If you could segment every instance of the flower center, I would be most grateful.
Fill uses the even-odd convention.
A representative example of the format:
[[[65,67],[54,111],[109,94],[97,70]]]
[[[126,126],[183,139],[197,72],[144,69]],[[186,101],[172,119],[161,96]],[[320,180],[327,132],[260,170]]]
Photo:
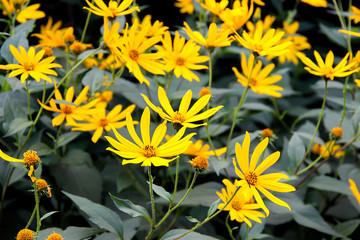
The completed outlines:
[[[146,145],[143,150],[143,155],[148,158],[156,156],[156,149],[155,147],[150,145]]]
[[[196,157],[193,160],[189,161],[190,164],[196,168],[200,168],[198,169],[202,171],[208,168],[209,164],[207,158],[208,160],[208,157],[204,155],[200,155]]]
[[[181,57],[178,57],[176,60],[176,65],[183,66],[185,63],[185,59]]]
[[[245,175],[245,179],[249,185],[249,186],[252,185],[252,186],[256,185],[257,181],[257,175],[255,173],[251,172],[249,172],[249,173]]]
[[[118,8],[117,1],[110,1],[109,4],[109,8],[107,8],[111,11],[112,17],[116,17],[117,11],[117,6]]]
[[[72,107],[69,105],[65,105],[61,107],[62,112],[65,114],[71,114],[72,112]]]
[[[237,211],[241,210],[242,205],[241,204],[239,201],[233,201],[231,206],[233,206],[231,207]]]
[[[181,123],[185,122],[186,119],[185,119],[184,115],[180,113],[177,111],[176,111],[174,116],[172,118],[172,122],[175,123]]]
[[[254,47],[255,48],[254,51],[257,52],[263,51],[263,49],[262,45],[258,44],[255,44]]]
[[[40,159],[37,155],[37,152],[35,151],[29,150],[23,154],[24,158],[24,164],[29,166],[30,165],[34,165],[38,163],[39,163]]]
[[[30,63],[26,63],[24,66],[24,69],[27,71],[33,71],[34,69],[34,65]]]
[[[104,127],[108,125],[108,120],[105,118],[101,119],[100,120],[99,125],[102,127]]]
[[[137,61],[139,57],[140,53],[136,50],[131,50],[129,53],[130,58],[135,61]]]
[[[252,86],[256,86],[257,84],[257,80],[253,78],[251,78],[249,84]]]

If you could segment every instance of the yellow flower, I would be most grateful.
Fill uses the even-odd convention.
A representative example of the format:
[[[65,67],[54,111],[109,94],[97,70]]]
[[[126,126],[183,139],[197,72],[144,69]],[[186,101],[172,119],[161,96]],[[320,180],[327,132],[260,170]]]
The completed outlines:
[[[254,3],[260,6],[265,6],[265,3],[261,0],[254,0]]]
[[[61,235],[54,232],[52,234],[48,236],[46,240],[63,240],[63,237]]]
[[[162,108],[156,106],[149,100],[147,96],[141,94],[148,105],[151,109],[159,114],[161,118],[173,123],[174,127],[178,129],[183,126],[190,128],[200,127],[198,126],[206,125],[206,123],[198,124],[194,123],[208,118],[216,113],[222,106],[211,108],[202,113],[198,114],[208,103],[212,95],[205,95],[195,102],[193,106],[189,109],[190,104],[192,97],[192,91],[188,90],[182,99],[180,103],[179,110],[174,111],[170,103],[165,91],[162,87],[158,87],[158,98]],[[165,111],[164,113],[163,108]]]
[[[152,37],[161,35],[161,36],[170,28],[166,26],[163,26],[163,22],[161,22],[158,20],[156,20],[152,25],[151,20],[152,16],[150,15],[146,15],[142,20],[141,24],[140,22],[139,24],[139,18],[135,18],[133,24],[138,24],[139,29],[146,28],[147,30],[146,37]]]
[[[175,1],[174,6],[180,8],[180,13],[181,13],[185,14],[183,13],[193,14],[195,7],[193,3],[193,0],[176,0],[176,3]]]
[[[75,41],[69,46],[70,50],[71,50],[75,53],[78,54],[89,48],[93,48],[92,44],[85,44],[80,42],[76,40],[77,41]]]
[[[208,168],[209,164],[208,160],[208,156],[204,155],[200,155],[198,156],[197,156],[190,161],[189,162],[194,168],[199,170],[202,171],[206,170]]]
[[[241,38],[240,34],[235,33],[236,35],[234,36],[238,43],[244,47],[262,56],[267,55],[271,55],[278,56],[283,54],[289,51],[287,47],[293,43],[291,42],[286,42],[280,43],[280,41],[285,32],[280,30],[276,31],[275,29],[271,28],[263,35],[264,31],[263,28],[263,24],[256,24],[254,32],[254,36],[252,37],[244,30]]]
[[[234,194],[239,183],[236,179],[233,185],[228,179],[224,179],[223,182],[226,187],[226,189],[223,188],[221,193],[216,192],[219,197],[224,203],[220,203],[218,206],[218,209],[222,209],[227,202],[228,204],[224,209],[224,211],[229,211],[230,219],[235,220],[239,222],[246,222],[250,228],[253,224],[248,220],[250,219],[259,223],[261,223],[260,218],[265,218],[264,214],[256,210],[257,209],[261,208],[261,206],[253,201],[253,196],[251,191],[242,187],[238,190],[229,203],[229,200]]]
[[[10,50],[12,54],[19,64],[14,64],[0,65],[0,69],[9,70],[15,70],[10,73],[8,77],[10,78],[21,74],[20,80],[22,84],[29,76],[33,77],[38,83],[42,79],[49,82],[53,81],[46,75],[53,75],[57,76],[57,73],[50,68],[60,67],[59,68],[63,67],[60,64],[54,63],[55,57],[51,56],[41,60],[46,50],[41,50],[37,53],[35,53],[35,48],[30,46],[28,52],[20,45],[20,51],[12,45],[10,45]]]
[[[145,82],[148,86],[150,83],[144,76],[140,68],[140,66],[145,69],[145,70],[154,74],[158,74],[165,75],[164,70],[164,65],[158,61],[164,54],[159,52],[155,53],[147,53],[146,51],[153,46],[163,38],[161,36],[157,36],[149,38],[146,38],[147,28],[142,28],[138,33],[137,28],[139,27],[135,23],[129,30],[127,25],[122,38],[120,46],[121,54],[119,57],[124,60],[126,66],[129,70],[139,81],[141,83]]]
[[[280,192],[290,192],[296,190],[294,187],[288,184],[278,182],[281,178],[288,179],[288,175],[281,173],[276,173],[262,174],[266,169],[270,167],[280,158],[280,151],[273,153],[266,158],[257,166],[258,161],[268,144],[269,140],[267,137],[259,143],[252,153],[251,160],[249,161],[250,136],[248,132],[246,132],[242,146],[237,142],[235,146],[236,157],[237,161],[233,160],[236,175],[242,179],[236,184],[243,188],[251,190],[257,202],[267,215],[269,215],[269,211],[265,205],[259,193],[260,192],[271,201],[279,205],[286,207],[291,210],[290,206],[285,202],[276,197],[271,193],[268,190]],[[238,167],[239,164],[240,170]]]
[[[334,158],[339,158],[343,156],[344,156],[345,152],[343,151],[338,151],[341,147],[341,145],[337,144],[336,145],[334,139],[333,141],[329,142],[331,141],[326,142],[326,145],[319,145],[319,147],[318,154],[320,155],[325,151],[326,151],[323,156],[323,158],[327,159],[328,158],[331,156],[336,157]]]
[[[129,14],[135,11],[140,11],[140,9],[136,6],[129,9],[128,10],[129,6],[133,3],[133,0],[123,0],[119,5],[117,1],[111,0],[109,2],[107,7],[103,0],[94,0],[94,1],[97,6],[93,5],[92,3],[87,0],[86,1],[89,6],[90,7],[82,7],[85,9],[99,16],[108,17],[114,19],[118,16],[125,15]]]
[[[340,32],[351,35],[358,37],[360,37],[360,32],[349,31],[347,30],[339,29],[341,30],[337,30]]]
[[[114,54],[109,54],[105,59],[101,60],[98,64],[99,69],[104,70],[113,70],[121,68],[124,64],[124,63],[119,60]]]
[[[17,16],[16,20],[21,23],[23,23],[30,19],[40,19],[45,17],[45,13],[42,11],[38,10],[40,6],[40,4],[32,4],[34,5],[30,5],[20,10],[20,11]]]
[[[293,43],[287,47],[289,51],[279,56],[278,57],[280,63],[283,64],[287,61],[292,62],[296,65],[298,64],[298,55],[300,55],[304,56],[306,55],[300,51],[307,49],[311,49],[311,45],[307,42],[307,37],[303,36],[290,36],[284,38],[279,41],[279,43],[287,42],[291,42]],[[274,56],[268,56],[267,59],[271,60]]]
[[[36,179],[35,181],[34,179],[36,186],[36,188],[40,191],[45,192],[45,195],[46,193],[48,197],[49,197],[53,196],[51,194],[51,190],[49,186],[45,180],[43,179]]]
[[[66,118],[67,125],[74,125],[76,124],[75,120],[83,120],[87,118],[89,114],[94,114],[98,113],[101,109],[91,109],[100,99],[96,99],[82,106],[79,105],[87,99],[87,93],[89,89],[89,86],[85,86],[77,97],[73,103],[74,91],[75,91],[73,86],[68,89],[66,93],[65,101],[69,103],[59,103],[59,109],[55,100],[58,100],[63,101],[63,98],[60,92],[55,85],[55,99],[53,97],[50,101],[50,107],[43,104],[38,99],[38,103],[45,109],[49,111],[61,113],[52,119],[52,126],[59,126]]]
[[[333,68],[334,59],[334,55],[332,51],[329,51],[324,62],[319,53],[315,50],[314,53],[316,60],[318,65],[317,65],[311,60],[305,56],[300,54],[298,54],[298,56],[302,62],[306,65],[305,69],[312,74],[318,76],[323,76],[332,80],[336,77],[344,77],[349,75],[359,70],[354,69],[356,70],[349,70],[354,66],[354,62],[347,64],[347,58],[349,57],[349,53],[347,53],[345,57]]]
[[[201,47],[197,45],[191,40],[190,40],[185,43],[185,38],[181,37],[176,30],[173,45],[170,32],[166,32],[163,41],[163,46],[157,46],[159,53],[163,53],[163,57],[165,64],[165,69],[167,72],[174,71],[175,76],[179,78],[181,76],[187,80],[191,82],[193,79],[199,82],[200,80],[198,76],[193,72],[191,70],[209,69],[204,65],[198,65],[198,64],[209,60],[209,57],[205,56],[199,56],[199,51]]]
[[[65,42],[70,43],[72,43],[75,39],[75,37],[73,33],[74,31],[73,27],[69,27],[69,29],[68,27],[64,33],[64,38]]]
[[[246,23],[246,26],[248,30],[248,32],[247,32],[250,37],[253,37],[255,32],[255,29],[260,27],[257,26],[259,25],[263,25],[261,26],[264,32],[266,32],[271,29],[272,24],[273,24],[276,19],[276,17],[271,15],[267,15],[264,20],[259,20],[254,24],[253,22],[249,21]]]
[[[230,46],[231,44],[231,39],[228,37],[230,33],[230,30],[223,31],[218,29],[216,23],[211,23],[208,30],[208,35],[206,39],[204,38],[200,32],[196,31],[192,31],[192,30],[189,25],[185,22],[184,21],[185,28],[183,28],[187,34],[190,38],[191,39],[197,43],[207,48],[213,49],[211,48]]]
[[[331,132],[334,136],[336,138],[341,138],[343,135],[343,131],[341,127],[334,127],[331,131]]]
[[[0,150],[0,158],[1,158],[7,161],[12,162],[23,163],[28,170],[28,175],[31,179],[33,182],[37,179],[36,178],[32,176],[35,168],[37,168],[38,165],[40,161],[40,159],[38,156],[36,151],[29,150],[24,153],[23,156],[25,158],[21,159],[14,158],[8,155],[1,151],[1,148]]]
[[[226,152],[227,151],[227,147],[225,147],[218,149],[214,150],[210,150],[210,145],[206,144],[205,143],[204,145],[202,140],[198,140],[194,143],[191,143],[184,153],[184,154],[194,156],[201,156],[199,155],[206,156],[211,156],[216,155],[218,156]]]
[[[264,138],[269,137],[270,138],[274,136],[272,135],[274,135],[272,130],[268,128],[264,129],[263,129],[261,133],[261,136]]]
[[[17,235],[16,240],[33,240],[34,238],[34,232],[28,229],[23,229],[19,231]]]
[[[349,179],[350,186],[350,190],[351,190],[354,196],[358,202],[360,206],[360,194],[355,182],[351,179]]]
[[[317,7],[322,7],[326,8],[327,6],[327,1],[325,0],[301,0],[301,2],[306,3],[312,6]]]
[[[237,77],[237,81],[246,87],[248,84],[251,90],[259,94],[265,94],[271,96],[278,97],[282,97],[281,93],[276,91],[282,91],[283,89],[281,86],[271,85],[283,79],[281,75],[268,76],[275,66],[274,64],[270,64],[265,67],[261,71],[262,63],[259,59],[255,66],[254,65],[255,58],[253,54],[250,55],[247,63],[245,53],[241,53],[242,56],[241,61],[241,65],[243,73],[242,75],[234,66],[232,69]]]
[[[111,91],[104,91],[103,93],[97,92],[95,93],[95,97],[100,99],[99,100],[98,103],[94,106],[97,108],[106,108],[109,101],[110,102],[112,100],[113,96],[113,92]]]
[[[120,24],[119,22],[114,22],[116,23],[112,24],[110,30],[109,27],[109,22],[107,18],[104,18],[104,23],[103,40],[104,42],[111,52],[113,54],[118,57],[119,59],[121,54],[118,48],[120,44],[120,36],[119,32]]]
[[[224,10],[228,5],[229,1],[227,0],[222,0],[219,2],[218,2],[215,0],[205,0],[203,4],[201,1],[201,6],[205,9],[209,11],[215,15],[219,16]]]
[[[360,9],[354,6],[351,6],[351,11],[352,15],[349,16],[349,19],[353,20],[355,24],[359,23],[360,21]]]
[[[220,13],[219,17],[223,22],[221,28],[225,30],[228,29],[232,31],[230,32],[235,32],[241,28],[250,18],[253,12],[254,8],[253,4],[253,0],[251,0],[250,7],[250,9],[248,5],[248,0],[244,0],[240,2],[239,0],[235,0],[233,4],[233,8],[231,9],[227,8],[223,11]]]
[[[159,125],[154,131],[152,139],[150,139],[150,111],[148,107],[146,107],[142,115],[140,122],[140,126],[142,141],[139,137],[135,130],[131,115],[128,113],[126,117],[126,123],[128,131],[135,143],[132,142],[126,139],[118,133],[114,127],[111,127],[118,141],[110,137],[106,136],[105,137],[114,148],[108,147],[107,149],[124,158],[122,165],[130,163],[136,164],[141,163],[141,166],[169,166],[169,162],[175,159],[177,155],[183,153],[191,143],[190,139],[195,133],[190,134],[183,138],[182,138],[185,132],[185,127],[181,128],[172,139],[161,145],[160,145],[166,133],[167,128],[166,125],[166,121]]]
[[[35,47],[50,47],[55,48],[62,47],[66,47],[65,41],[64,39],[64,35],[67,29],[67,28],[60,29],[62,22],[58,21],[53,25],[52,26],[53,20],[50,16],[46,25],[44,25],[40,26],[40,33],[35,33],[31,35],[34,36],[40,39],[39,44]]]
[[[116,106],[107,114],[105,108],[99,108],[99,110],[96,114],[92,114],[82,123],[76,123],[71,130],[74,131],[95,131],[91,139],[93,143],[96,143],[102,135],[104,130],[108,132],[111,130],[110,124],[115,128],[121,128],[126,125],[126,122],[121,120],[125,119],[127,113],[132,113],[135,107],[135,103],[131,105],[122,111],[122,105],[120,104]],[[133,124],[137,124],[137,122],[133,122]]]
[[[212,94],[208,87],[204,87],[200,90],[199,95],[200,97],[204,97],[202,96],[209,94],[211,95]]]

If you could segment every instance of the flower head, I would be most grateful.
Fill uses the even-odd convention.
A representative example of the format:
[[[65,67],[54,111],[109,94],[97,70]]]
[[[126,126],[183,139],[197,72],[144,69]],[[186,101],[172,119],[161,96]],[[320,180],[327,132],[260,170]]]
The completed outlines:
[[[229,211],[230,219],[235,220],[239,222],[246,222],[250,228],[253,224],[248,220],[250,219],[257,222],[261,223],[260,218],[265,218],[265,215],[257,210],[255,210],[261,208],[260,204],[254,203],[252,192],[249,189],[241,188],[237,191],[235,195],[232,199],[231,198],[234,194],[236,190],[238,185],[238,181],[236,179],[234,184],[227,179],[225,179],[221,182],[223,182],[227,189],[222,189],[221,193],[216,192],[219,197],[223,202],[218,205],[218,209],[222,209],[225,211]],[[224,209],[224,207],[227,203],[227,205]]]
[[[335,127],[331,130],[331,134],[336,138],[341,138],[343,135],[343,131],[341,127]]]
[[[219,14],[219,18],[223,21],[221,28],[225,30],[228,29],[232,32],[235,32],[241,28],[250,18],[253,12],[254,8],[253,4],[253,0],[251,0],[249,8],[248,0],[238,1],[240,0],[235,0],[233,3],[233,9],[227,8]]]
[[[45,180],[43,179],[36,179],[35,182],[36,188],[40,191],[44,192],[49,197],[53,196],[51,194],[51,190],[49,186]]]
[[[207,169],[209,165],[208,158],[208,156],[204,155],[201,155],[197,156],[188,162],[196,169],[200,169],[198,170],[203,171]]]
[[[285,202],[276,197],[267,190],[270,190],[280,192],[289,192],[297,190],[289,184],[277,182],[281,179],[288,179],[288,175],[281,173],[275,173],[263,174],[263,172],[274,164],[279,159],[280,155],[279,151],[273,153],[267,157],[258,165],[258,160],[267,146],[270,139],[266,138],[257,145],[252,154],[250,161],[249,160],[250,136],[248,132],[246,132],[245,137],[241,146],[238,142],[235,146],[236,160],[233,158],[233,162],[236,174],[241,180],[236,184],[246,189],[250,189],[256,200],[256,201],[268,216],[269,211],[265,205],[259,193],[260,192],[271,201],[279,205],[286,207],[291,210],[290,206]]]
[[[133,164],[137,164],[141,163],[141,166],[169,166],[169,162],[175,159],[177,155],[183,153],[191,143],[190,139],[195,133],[190,134],[184,137],[183,136],[185,132],[185,128],[180,129],[175,136],[164,144],[160,145],[166,133],[167,129],[165,121],[156,128],[153,134],[152,138],[150,138],[150,111],[148,107],[146,107],[140,120],[141,140],[135,130],[133,121],[130,113],[127,113],[126,118],[126,125],[129,133],[135,143],[128,140],[122,136],[112,127],[114,133],[117,140],[116,140],[111,137],[105,136],[105,137],[114,148],[108,147],[107,150],[111,151],[120,156],[125,158],[122,163],[123,165],[131,163]]]
[[[156,74],[165,75],[164,70],[164,65],[158,61],[164,54],[159,52],[155,53],[149,53],[145,52],[151,47],[154,46],[157,42],[161,41],[162,37],[158,36],[147,38],[146,35],[148,30],[145,28],[143,28],[139,31],[137,31],[138,26],[135,23],[130,29],[126,26],[124,33],[121,43],[119,46],[121,53],[119,57],[124,61],[126,66],[129,70],[139,81],[141,83],[145,82],[148,86],[150,83],[144,76],[140,68],[140,66],[150,73]]]
[[[274,136],[272,135],[274,135],[272,130],[268,128],[264,129],[263,129],[261,133],[261,136],[264,138],[269,137],[270,138]]]
[[[271,85],[283,79],[281,75],[268,76],[275,66],[275,64],[270,64],[261,70],[262,66],[262,61],[258,60],[254,67],[255,56],[251,53],[249,57],[248,62],[246,62],[246,57],[244,53],[241,53],[242,56],[241,63],[243,74],[241,74],[234,66],[232,69],[237,77],[237,81],[246,87],[247,85],[255,92],[259,94],[264,94],[276,97],[281,97],[282,95],[277,91],[282,91],[283,89],[281,86]]]
[[[38,98],[38,103],[45,109],[49,111],[61,113],[52,119],[53,126],[58,126],[66,119],[67,125],[74,125],[76,124],[75,120],[82,120],[86,119],[89,114],[94,114],[99,112],[99,109],[93,109],[94,105],[100,100],[96,99],[84,105],[79,106],[87,99],[87,93],[89,89],[89,86],[85,86],[73,102],[73,98],[75,93],[74,87],[69,88],[66,93],[65,99],[63,99],[62,95],[59,90],[55,84],[55,99],[53,97],[50,101],[50,107],[40,102]],[[59,109],[57,105],[56,100],[64,101],[63,100],[69,103],[59,103]]]
[[[88,44],[82,43],[77,40],[75,40],[69,47],[71,51],[72,51],[76,54],[79,54],[89,48],[92,48],[93,47],[92,44]]]
[[[326,8],[327,6],[327,0],[301,0],[301,2],[306,3],[312,6],[317,7],[322,7]]]
[[[185,22],[184,21],[185,28],[183,28],[187,34],[190,38],[191,39],[197,43],[209,49],[212,49],[217,47],[221,47],[230,46],[231,44],[231,39],[228,37],[230,33],[230,30],[223,31],[218,29],[216,25],[216,23],[211,23],[209,27],[208,32],[207,38],[204,38],[200,32],[196,31],[192,31],[192,30],[189,25]]]
[[[100,107],[98,112],[95,114],[91,114],[83,121],[85,122],[76,123],[71,130],[74,131],[94,131],[92,138],[91,137],[92,142],[96,143],[102,135],[104,130],[108,132],[111,130],[110,124],[115,128],[121,128],[126,125],[125,118],[127,113],[132,113],[135,108],[135,104],[131,105],[122,111],[122,105],[120,104],[116,106],[107,114],[105,108]],[[133,122],[133,124],[137,124],[137,122]]]
[[[336,158],[338,158],[342,157],[345,153],[344,151],[340,150],[341,149],[341,145],[337,144],[335,144],[335,140],[330,141],[326,142],[325,146],[317,143],[312,147],[312,152],[319,155],[323,154],[323,156],[322,157],[326,159],[332,156]]]
[[[360,21],[360,9],[354,6],[351,6],[351,14],[353,14],[349,16],[349,19],[353,20],[355,24],[359,23]]]
[[[115,22],[115,23],[111,25],[110,30],[109,27],[109,22],[107,18],[104,18],[104,23],[103,40],[107,47],[108,47],[112,54],[118,58],[122,58],[120,56],[121,54],[118,48],[120,44],[120,36],[119,32],[120,24],[119,22]]]
[[[66,44],[64,39],[64,35],[67,29],[68,28],[64,28],[60,29],[62,22],[58,21],[54,24],[53,25],[53,20],[50,16],[46,25],[44,25],[40,26],[40,33],[35,33],[31,35],[34,36],[40,39],[39,44],[35,47],[50,47],[55,48],[62,47],[66,47]]]
[[[336,77],[344,77],[349,75],[359,70],[355,69],[351,70],[355,63],[353,62],[347,64],[347,60],[349,56],[348,52],[343,59],[334,67],[333,68],[334,59],[334,55],[332,51],[329,51],[324,62],[319,53],[315,50],[314,53],[316,60],[318,65],[317,65],[311,60],[305,56],[303,55],[298,54],[298,56],[302,62],[306,65],[305,70],[306,70],[310,73],[317,76],[323,76],[332,80]]]
[[[63,238],[60,234],[53,232],[52,234],[48,236],[46,240],[63,240]]]
[[[38,10],[40,6],[40,4],[35,4],[23,7],[27,1],[25,0],[18,1],[8,0],[1,0],[2,6],[3,7],[4,7],[3,11],[3,15],[7,15],[11,18],[13,13],[17,12],[16,20],[20,23],[23,23],[31,19],[40,19],[44,17],[45,17],[45,13],[42,11]]]
[[[279,56],[289,51],[288,48],[292,43],[291,41],[281,43],[280,41],[285,32],[280,30],[276,31],[275,29],[271,28],[264,34],[263,24],[258,24],[255,26],[254,35],[251,37],[244,29],[242,36],[236,33],[235,34],[235,40],[241,45],[258,54],[262,56],[272,55],[275,56]]]
[[[195,143],[191,143],[184,153],[184,154],[194,156],[211,156],[215,155],[218,156],[226,152],[227,151],[227,147],[225,147],[218,149],[214,150],[210,150],[210,145],[206,144],[204,144],[202,140],[197,140]]]
[[[200,90],[199,95],[201,97],[202,97],[208,94],[212,95],[210,94],[212,94],[208,87],[204,87]]]
[[[64,39],[66,43],[71,43],[75,40],[74,31],[73,27],[70,27],[66,29],[64,33]]]
[[[163,43],[163,47],[157,46],[160,53],[163,53],[163,57],[165,64],[165,68],[167,72],[174,71],[175,76],[179,78],[181,76],[191,82],[193,79],[199,82],[200,80],[198,76],[193,72],[191,70],[209,69],[204,65],[199,64],[208,61],[209,57],[205,56],[200,56],[199,51],[201,47],[195,44],[192,40],[185,42],[185,38],[181,37],[176,30],[173,44],[171,37],[170,32],[166,32],[164,36]]]
[[[203,2],[201,2],[201,6],[215,15],[219,16],[225,9],[228,6],[229,2],[228,0],[222,0],[219,2],[218,2],[215,0],[205,0],[203,4]]]
[[[195,6],[194,5],[193,0],[176,0],[176,3],[175,1],[174,6],[180,8],[180,13],[181,13],[185,14],[183,13],[193,14],[194,10],[195,10]]]
[[[169,27],[163,25],[163,22],[161,22],[158,20],[156,20],[152,25],[151,20],[152,16],[150,15],[146,15],[142,20],[140,24],[139,22],[139,18],[135,18],[133,24],[138,24],[139,29],[146,28],[147,30],[146,37],[162,36],[169,28]]]
[[[350,186],[350,190],[351,190],[354,196],[359,204],[360,206],[360,194],[355,182],[351,179],[349,179]]]
[[[53,82],[48,75],[53,75],[57,76],[57,73],[50,68],[62,67],[60,64],[54,63],[55,57],[51,56],[41,60],[46,50],[41,50],[37,53],[35,53],[35,48],[30,46],[28,52],[20,45],[20,51],[12,45],[10,45],[10,50],[13,55],[19,64],[14,64],[0,65],[0,69],[11,70],[15,70],[10,73],[8,77],[13,77],[21,74],[20,80],[22,84],[29,76],[33,77],[38,83],[42,79],[49,82]]]
[[[132,8],[128,9],[129,7],[133,2],[133,0],[125,0],[118,4],[118,2],[114,0],[110,0],[107,7],[106,4],[102,1],[104,0],[94,0],[94,1],[96,5],[93,4],[87,0],[86,1],[89,6],[90,7],[82,7],[85,9],[99,16],[108,17],[114,19],[118,16],[125,15],[129,14],[135,11],[140,11],[140,10],[137,6]]]
[[[34,238],[34,232],[28,229],[23,229],[19,231],[17,235],[16,240],[33,240]]]
[[[170,103],[165,91],[162,87],[158,87],[158,98],[162,108],[155,106],[148,98],[148,97],[142,94],[143,98],[151,109],[159,114],[161,118],[173,123],[174,127],[179,130],[183,126],[190,128],[200,127],[198,126],[206,125],[206,123],[199,124],[195,124],[194,122],[201,121],[215,114],[222,106],[211,108],[202,113],[198,114],[208,103],[212,95],[205,95],[195,102],[193,106],[189,109],[192,96],[192,91],[188,90],[182,99],[180,103],[179,110],[174,111]],[[165,111],[164,113],[163,108]]]

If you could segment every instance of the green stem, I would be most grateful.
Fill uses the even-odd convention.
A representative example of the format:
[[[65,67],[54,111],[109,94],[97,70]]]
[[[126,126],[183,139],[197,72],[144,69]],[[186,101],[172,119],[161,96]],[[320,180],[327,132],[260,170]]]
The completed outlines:
[[[37,208],[36,206],[35,206],[31,216],[25,228],[26,229],[29,227],[35,215]]]
[[[31,122],[32,120],[32,116],[30,102],[30,92],[28,88],[28,79],[26,79],[25,83],[26,81],[25,89],[27,93],[27,100],[28,104],[29,118]]]
[[[333,0],[333,3],[339,19],[341,25],[343,29],[347,29],[343,18],[343,15],[342,15],[336,0]]]
[[[235,239],[233,235],[232,230],[229,224],[229,222],[230,214],[228,214],[226,218],[226,223],[225,221],[226,227],[232,240],[236,240]]]
[[[179,171],[179,165],[180,159],[181,158],[177,157],[176,162],[176,171],[175,175],[176,173],[175,177],[174,188],[173,196],[171,202],[169,206],[169,210],[170,209],[175,199],[176,194],[177,190],[178,181]]]
[[[80,41],[82,43],[83,43],[86,33],[90,19],[92,13],[89,11],[88,12],[84,28],[82,34]],[[92,2],[90,3],[94,4],[94,0],[92,0]]]
[[[37,240],[39,231],[40,229],[41,223],[40,212],[39,203],[40,199],[38,190],[35,183],[34,182],[34,187],[35,201],[36,207],[35,205],[36,210],[37,220],[37,226],[35,236],[35,240]]]
[[[310,153],[311,147],[313,143],[320,125],[323,115],[325,107],[327,95],[328,82],[329,81],[325,80],[325,86],[323,102],[322,104],[321,111],[316,127],[312,138],[309,144],[306,152],[303,157],[302,161],[300,163],[297,167],[295,171],[295,174],[297,174],[300,168],[304,162],[306,158],[306,156]]]
[[[155,229],[154,224],[155,226],[155,205],[153,189],[153,178],[151,174],[151,166],[148,166],[149,185],[149,190],[151,202],[152,215],[152,219],[150,228],[150,232],[148,234],[145,239],[147,240],[150,239],[150,238],[152,234]]]
[[[196,179],[200,172],[198,171],[200,170],[196,170],[195,174],[194,175],[191,183],[187,191],[180,201],[173,207],[170,209],[168,211],[160,221],[155,225],[154,229],[155,229],[161,225],[174,210],[178,208],[187,197],[194,185]]]

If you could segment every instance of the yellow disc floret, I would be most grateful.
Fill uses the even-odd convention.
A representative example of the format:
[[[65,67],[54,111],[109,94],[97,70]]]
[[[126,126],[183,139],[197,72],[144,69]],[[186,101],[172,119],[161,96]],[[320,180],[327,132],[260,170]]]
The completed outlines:
[[[199,96],[202,97],[208,94],[212,95],[211,94],[211,92],[208,88],[204,87],[203,87],[201,91],[199,92]]]
[[[61,235],[54,232],[52,233],[54,234],[49,235],[47,239],[48,240],[63,240],[63,237]]]
[[[35,183],[38,190],[45,190],[43,189],[47,188],[48,184],[47,183],[44,179],[37,179]]]
[[[23,154],[24,158],[24,164],[28,166],[33,165],[35,165],[39,163],[40,159],[37,155],[37,152],[35,151],[29,150],[27,151]]]
[[[208,160],[208,156],[202,155],[200,155],[196,157],[192,160],[188,162],[194,167],[197,168],[202,171],[208,168],[209,164],[207,158]]]
[[[32,231],[28,229],[23,229],[19,231],[17,235],[16,240],[32,240],[34,239],[34,235],[33,231]]]
[[[270,139],[273,135],[273,131],[271,129],[267,128],[263,130],[262,129],[261,136],[265,138],[266,137],[270,137]]]
[[[333,137],[340,138],[341,138],[343,134],[343,131],[341,127],[334,127],[331,131],[331,133],[335,136]]]

